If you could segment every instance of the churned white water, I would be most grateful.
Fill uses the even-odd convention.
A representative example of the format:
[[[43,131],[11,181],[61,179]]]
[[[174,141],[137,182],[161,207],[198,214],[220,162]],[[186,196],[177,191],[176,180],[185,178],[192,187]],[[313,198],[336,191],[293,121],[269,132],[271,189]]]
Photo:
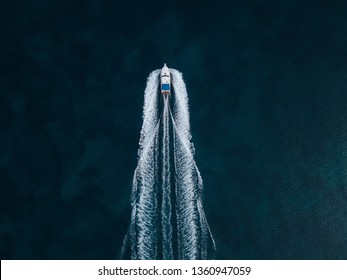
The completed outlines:
[[[172,89],[170,96],[162,96],[159,90],[160,78],[160,70],[155,70],[149,75],[145,91],[143,111],[143,123],[140,137],[138,155],[138,163],[134,173],[131,200],[132,211],[129,229],[124,241],[122,251],[122,258],[141,259],[212,259],[216,251],[215,243],[211,234],[203,208],[202,200],[203,182],[199,171],[194,160],[194,149],[191,139],[187,90],[181,72],[170,68]]]

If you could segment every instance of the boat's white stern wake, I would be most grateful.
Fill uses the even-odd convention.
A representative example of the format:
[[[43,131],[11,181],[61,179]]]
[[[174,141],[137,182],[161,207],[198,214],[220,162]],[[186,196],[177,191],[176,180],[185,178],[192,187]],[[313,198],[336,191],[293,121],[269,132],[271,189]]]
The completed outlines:
[[[134,173],[133,185],[131,197],[131,203],[132,209],[130,226],[124,241],[121,256],[122,258],[141,259],[212,259],[216,252],[215,244],[206,219],[202,204],[202,195],[203,185],[201,176],[194,160],[194,149],[191,139],[189,116],[188,97],[185,84],[181,73],[174,69],[169,69],[172,79],[173,91],[169,96],[159,95],[159,76],[160,70],[155,70],[149,75],[145,92],[143,112],[143,120],[138,153],[138,164]]]

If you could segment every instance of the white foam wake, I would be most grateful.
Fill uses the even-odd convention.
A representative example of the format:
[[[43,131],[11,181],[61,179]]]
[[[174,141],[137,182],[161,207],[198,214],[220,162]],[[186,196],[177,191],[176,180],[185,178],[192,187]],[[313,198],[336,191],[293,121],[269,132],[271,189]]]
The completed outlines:
[[[216,250],[214,241],[209,228],[202,205],[202,196],[203,184],[201,176],[194,160],[194,149],[191,139],[189,116],[188,97],[185,84],[181,73],[174,69],[170,69],[172,79],[173,91],[169,97],[162,97],[158,91],[160,70],[153,71],[148,78],[143,111],[143,124],[141,132],[138,155],[138,164],[134,174],[132,193],[132,206],[131,223],[122,248],[122,257],[126,258],[126,251],[131,259],[205,259],[212,258]],[[163,108],[160,113],[160,101]],[[169,157],[172,152],[173,158]],[[171,110],[171,100],[173,105]]]

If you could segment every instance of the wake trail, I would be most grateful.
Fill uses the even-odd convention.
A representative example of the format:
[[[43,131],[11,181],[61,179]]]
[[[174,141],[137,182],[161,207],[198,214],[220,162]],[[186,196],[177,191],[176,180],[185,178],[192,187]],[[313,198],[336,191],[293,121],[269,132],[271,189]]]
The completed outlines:
[[[194,148],[191,138],[189,116],[188,97],[186,87],[180,72],[174,69],[169,69],[172,78],[173,92],[169,95],[161,96],[158,91],[159,83],[159,70],[154,71],[149,75],[145,92],[143,111],[143,123],[140,137],[138,155],[138,163],[134,173],[131,201],[132,210],[130,226],[122,247],[122,259],[127,253],[131,259],[209,259],[216,253],[216,247],[205,214],[202,201],[203,183],[200,173],[194,159]],[[162,109],[158,108],[162,99]],[[169,156],[172,149],[173,158]]]

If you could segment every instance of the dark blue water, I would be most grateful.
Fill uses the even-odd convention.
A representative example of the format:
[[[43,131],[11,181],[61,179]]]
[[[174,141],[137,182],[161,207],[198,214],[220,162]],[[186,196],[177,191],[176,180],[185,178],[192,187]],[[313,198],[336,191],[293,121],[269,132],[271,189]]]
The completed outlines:
[[[5,259],[112,259],[118,257],[130,216],[130,192],[133,172],[136,166],[137,152],[146,77],[154,69],[161,68],[164,62],[183,73],[190,98],[191,124],[197,162],[204,180],[206,214],[217,244],[220,259],[347,259],[347,1],[198,1],[152,1],[148,4],[137,1],[37,1],[8,1],[0,4],[0,62],[0,258]]]

